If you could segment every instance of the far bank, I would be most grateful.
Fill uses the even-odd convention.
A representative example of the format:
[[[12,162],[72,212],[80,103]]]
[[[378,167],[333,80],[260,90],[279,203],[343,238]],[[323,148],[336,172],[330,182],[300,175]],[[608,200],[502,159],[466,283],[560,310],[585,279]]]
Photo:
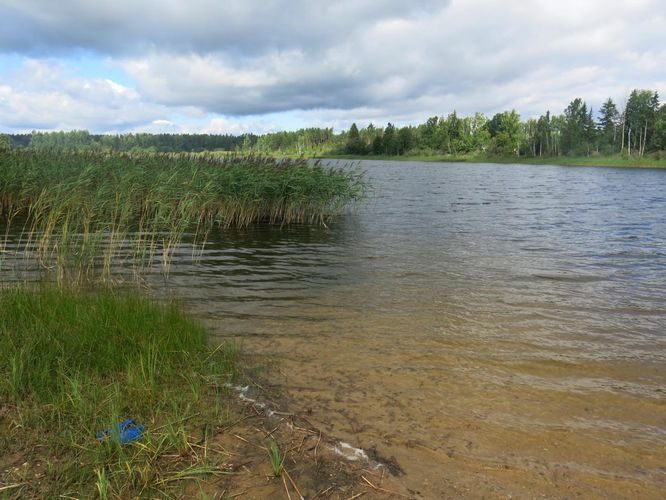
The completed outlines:
[[[317,159],[371,160],[396,161],[413,161],[459,163],[485,163],[508,164],[554,165],[569,166],[608,167],[633,168],[666,168],[666,158],[653,158],[645,157],[641,158],[614,156],[560,157],[527,157],[523,156],[517,157],[475,156],[431,155],[403,155],[399,156],[381,155],[327,155],[323,156],[316,156]]]

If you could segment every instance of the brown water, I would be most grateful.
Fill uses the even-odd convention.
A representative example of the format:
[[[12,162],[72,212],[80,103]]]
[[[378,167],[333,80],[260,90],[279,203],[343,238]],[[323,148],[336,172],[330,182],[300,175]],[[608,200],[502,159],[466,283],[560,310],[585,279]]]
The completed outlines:
[[[327,228],[294,227],[280,230],[264,227],[225,233],[210,243],[196,263],[187,248],[176,254],[169,279],[164,283],[211,325],[218,337],[238,339],[247,351],[262,357],[297,409],[312,409],[312,420],[332,436],[396,460],[406,474],[397,479],[421,497],[512,497],[661,498],[666,485],[666,171],[510,165],[362,162],[374,190],[368,202]]]

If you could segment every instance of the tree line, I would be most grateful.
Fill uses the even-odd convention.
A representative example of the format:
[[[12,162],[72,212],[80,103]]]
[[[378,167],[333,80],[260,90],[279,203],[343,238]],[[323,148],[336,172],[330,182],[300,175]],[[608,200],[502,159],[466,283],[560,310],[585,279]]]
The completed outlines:
[[[632,90],[621,110],[610,97],[602,105],[596,117],[594,111],[580,98],[574,98],[561,115],[553,115],[548,111],[539,117],[522,121],[515,110],[500,112],[489,118],[480,113],[467,117],[459,117],[455,111],[445,117],[433,116],[420,125],[397,128],[390,123],[383,129],[370,126],[359,130],[355,123],[345,134],[343,152],[353,155],[365,155],[442,154],[456,156],[473,154],[489,156],[579,156],[623,154],[640,157],[647,154],[666,150],[666,104],[660,106],[658,93],[653,90]]]
[[[639,157],[666,150],[666,104],[660,105],[657,91],[635,89],[631,92],[621,108],[609,97],[596,114],[581,97],[573,99],[561,114],[553,115],[548,111],[541,116],[523,121],[515,110],[499,112],[490,118],[481,113],[463,117],[454,111],[446,116],[433,116],[421,124],[398,127],[391,123],[381,128],[372,124],[360,129],[355,123],[346,131],[335,133],[332,128],[309,128],[256,135],[174,134],[153,134],[145,133],[114,135],[89,133],[85,131],[57,132],[34,132],[30,134],[7,136],[4,147],[93,149],[126,151],[185,152],[213,151],[217,150],[261,154],[323,155],[331,154],[366,155],[446,155],[457,156],[472,155],[493,157],[518,156],[579,156],[620,154]]]
[[[84,130],[73,131],[35,132],[28,134],[21,134],[9,135],[12,147],[22,147],[40,150],[47,149],[88,149],[111,150],[124,152],[137,151],[168,152],[196,152],[220,150],[232,151],[241,147],[246,139],[246,136],[207,134],[173,134],[163,133],[159,134],[143,133],[115,134],[92,134]],[[251,140],[256,141],[256,136],[249,136]]]

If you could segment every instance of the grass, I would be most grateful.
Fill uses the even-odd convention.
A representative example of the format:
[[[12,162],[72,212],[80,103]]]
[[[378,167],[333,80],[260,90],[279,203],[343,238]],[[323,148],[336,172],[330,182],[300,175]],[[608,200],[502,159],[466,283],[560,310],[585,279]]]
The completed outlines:
[[[131,293],[107,290],[91,292],[42,287],[34,290],[14,288],[0,294],[0,472],[0,486],[10,495],[18,497],[54,497],[63,496],[111,498],[143,496],[151,497],[179,494],[186,483],[222,474],[221,455],[208,449],[206,430],[227,423],[229,409],[224,401],[226,386],[237,374],[235,350],[230,346],[211,349],[202,326],[182,313],[176,304],[157,304]],[[146,427],[143,436],[134,443],[122,445],[117,439],[100,441],[95,434],[130,417]]]
[[[484,162],[497,163],[512,163],[542,165],[585,166],[608,167],[641,168],[666,168],[666,160],[648,157],[642,157],[642,158],[614,155],[612,156],[592,156],[570,157],[523,157],[515,158],[503,157],[505,158],[491,157],[487,158]]]
[[[203,245],[211,231],[230,227],[242,227],[261,222],[276,224],[304,223],[325,225],[346,206],[363,196],[364,185],[361,175],[348,169],[326,168],[303,159],[280,159],[246,156],[98,153],[92,152],[14,150],[0,154],[0,228],[5,235],[19,233],[25,253],[36,259],[42,268],[58,270],[58,281],[79,282],[95,276],[110,277],[114,265],[127,260],[138,270],[156,260],[161,260],[168,267],[170,253],[187,235],[198,245]]]
[[[269,456],[272,470],[275,477],[280,477],[283,471],[284,458],[281,453],[278,446],[277,442],[272,438],[270,439]]]

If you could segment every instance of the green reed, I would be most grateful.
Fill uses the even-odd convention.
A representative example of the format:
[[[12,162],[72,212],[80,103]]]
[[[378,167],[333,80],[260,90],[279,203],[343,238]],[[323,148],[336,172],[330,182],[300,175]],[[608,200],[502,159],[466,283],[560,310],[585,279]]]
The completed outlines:
[[[79,280],[102,269],[102,276],[109,276],[112,268],[129,249],[137,266],[145,265],[159,253],[167,264],[170,252],[188,232],[196,245],[204,243],[212,230],[247,226],[254,223],[287,224],[293,223],[326,224],[349,204],[361,198],[365,188],[361,175],[348,169],[326,168],[303,159],[281,159],[247,156],[222,157],[209,155],[137,154],[54,151],[13,151],[0,153],[0,224],[5,225],[5,233],[16,230],[19,223],[26,249],[30,248],[43,266],[57,269],[61,279]]]

